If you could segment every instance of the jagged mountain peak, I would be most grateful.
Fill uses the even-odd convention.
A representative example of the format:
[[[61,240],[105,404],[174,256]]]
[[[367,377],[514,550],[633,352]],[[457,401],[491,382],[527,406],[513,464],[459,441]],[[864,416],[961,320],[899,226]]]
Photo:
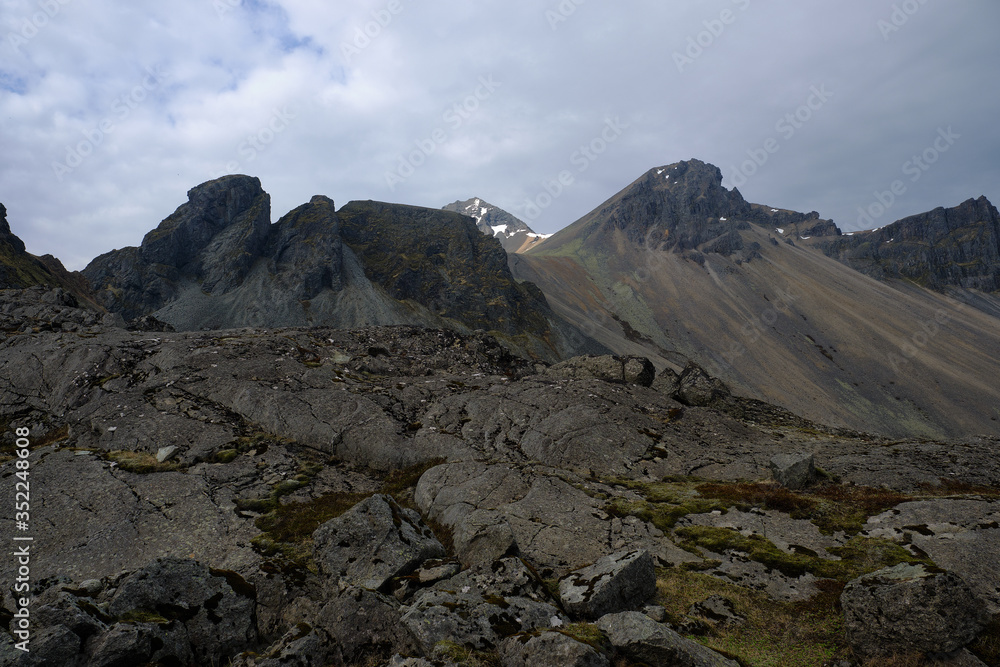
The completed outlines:
[[[508,253],[522,252],[550,236],[535,233],[526,223],[510,213],[478,197],[474,197],[463,201],[457,201],[443,207],[444,210],[457,212],[472,218],[476,223],[477,228],[486,235],[497,239]]]
[[[711,241],[711,251],[729,254],[743,248],[738,230],[748,226],[753,217],[751,207],[737,190],[729,190],[722,185],[722,173],[716,166],[693,159],[651,169],[589,214],[558,233],[534,251],[545,254],[565,252],[568,247],[591,248],[597,255],[619,246],[623,241],[636,245],[647,244],[653,236],[658,247],[668,247],[687,252]]]

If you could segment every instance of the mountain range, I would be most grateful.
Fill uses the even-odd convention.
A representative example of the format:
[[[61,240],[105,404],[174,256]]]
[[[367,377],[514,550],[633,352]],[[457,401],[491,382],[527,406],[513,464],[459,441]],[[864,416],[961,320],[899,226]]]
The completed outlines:
[[[720,170],[699,160],[654,167],[587,215],[553,235],[538,235],[514,216],[480,198],[457,201],[440,210],[370,201],[350,202],[339,209],[322,194],[271,223],[270,199],[256,177],[228,176],[194,187],[185,203],[145,236],[140,246],[114,250],[97,257],[80,273],[68,273],[55,258],[29,256],[4,221],[0,234],[3,285],[13,287],[42,283],[58,286],[127,320],[150,316],[180,331],[248,327],[408,325],[490,331],[516,352],[550,363],[579,354],[609,352],[647,357],[658,367],[679,371],[691,359],[746,396],[768,401],[830,426],[901,436],[946,437],[1000,432],[1000,390],[993,379],[1000,373],[1000,235],[996,208],[984,198],[900,220],[877,230],[846,235],[816,212],[804,213],[747,202],[738,190],[724,188]]]
[[[402,667],[685,665],[736,667],[1000,666],[1000,496],[996,210],[985,198],[898,221],[879,230],[846,234],[822,216],[747,202],[712,165],[693,160],[653,168],[578,221],[547,238],[478,197],[437,209],[369,201],[336,205],[320,194],[271,223],[270,199],[256,178],[234,175],[201,184],[137,246],[105,252],[80,272],[68,272],[55,257],[30,255],[0,213],[0,496],[16,533],[15,557],[0,560],[0,605],[0,666],[176,665]]]

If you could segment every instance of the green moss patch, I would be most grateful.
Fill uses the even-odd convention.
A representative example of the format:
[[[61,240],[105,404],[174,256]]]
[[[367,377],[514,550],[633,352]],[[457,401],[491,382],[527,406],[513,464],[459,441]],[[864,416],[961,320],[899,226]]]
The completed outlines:
[[[733,529],[702,526],[686,526],[676,530],[675,535],[679,538],[678,545],[696,553],[703,549],[719,554],[735,551],[745,553],[752,560],[790,577],[797,578],[809,573],[821,579],[831,579],[844,583],[875,570],[904,563],[934,566],[932,561],[914,556],[901,546],[890,541],[872,538],[854,537],[843,546],[827,549],[828,553],[841,559],[837,560],[825,559],[804,550],[794,553],[785,552],[761,535],[746,536]]]

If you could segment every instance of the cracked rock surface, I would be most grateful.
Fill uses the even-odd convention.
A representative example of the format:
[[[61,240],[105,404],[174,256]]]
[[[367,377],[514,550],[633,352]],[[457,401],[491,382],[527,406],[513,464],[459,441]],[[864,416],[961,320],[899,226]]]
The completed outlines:
[[[775,600],[810,600],[830,587],[821,567],[848,566],[848,547],[872,539],[960,576],[991,614],[1000,611],[997,489],[1000,479],[995,440],[984,438],[960,442],[890,441],[810,424],[780,409],[716,390],[709,401],[679,401],[676,377],[649,383],[646,365],[630,359],[624,379],[607,374],[622,363],[594,359],[553,372],[544,363],[517,358],[488,335],[406,327],[374,327],[360,330],[251,328],[210,332],[132,331],[61,311],[76,323],[8,329],[0,343],[0,504],[15,506],[15,428],[29,431],[33,592],[37,624],[32,657],[18,655],[9,621],[18,604],[6,587],[0,617],[0,664],[119,664],[120,660],[234,661],[233,665],[328,664],[462,664],[468,651],[508,655],[514,663],[558,655],[567,664],[604,665],[628,655],[655,655],[683,614],[665,614],[664,581],[686,571]],[[812,454],[823,479],[799,494],[817,507],[832,501],[815,494],[891,489],[900,499],[871,509],[848,535],[796,510],[767,504],[771,461],[776,455]],[[645,553],[642,591],[613,607],[645,618],[622,617],[603,631],[586,623],[609,609],[580,613],[553,597],[560,578],[620,553]],[[764,499],[710,495],[707,480],[724,489],[749,483]],[[0,577],[14,581],[16,562],[0,558]],[[709,653],[705,664],[728,664],[720,654]],[[745,545],[766,545],[768,560]]]

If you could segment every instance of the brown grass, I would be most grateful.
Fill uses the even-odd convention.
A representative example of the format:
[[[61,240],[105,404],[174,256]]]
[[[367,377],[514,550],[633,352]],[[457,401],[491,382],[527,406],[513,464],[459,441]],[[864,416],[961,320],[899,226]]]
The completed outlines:
[[[705,483],[695,488],[704,497],[717,499],[744,510],[753,507],[761,507],[765,509],[783,512],[794,517],[799,517],[814,508],[816,503],[807,497],[793,492],[776,484],[760,483],[737,483],[733,484],[717,483]]]
[[[843,637],[841,623],[842,615],[836,604],[843,585],[837,582],[820,582],[821,593],[804,603],[785,603],[772,601],[764,594],[730,584],[712,576],[668,568],[658,571],[656,603],[664,605],[670,621],[675,623],[683,620],[692,605],[714,595],[721,595],[732,602],[737,613],[747,619],[746,624],[740,627],[725,629],[715,627],[707,636],[697,639],[709,647],[737,658],[748,667],[821,667],[838,659],[848,658],[850,654]]]

